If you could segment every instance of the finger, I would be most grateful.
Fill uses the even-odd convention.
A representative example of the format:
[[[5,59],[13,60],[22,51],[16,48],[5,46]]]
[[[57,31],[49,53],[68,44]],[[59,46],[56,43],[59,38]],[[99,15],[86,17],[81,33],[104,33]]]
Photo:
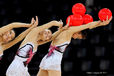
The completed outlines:
[[[68,22],[65,27],[69,27],[70,22],[70,18],[69,17]]]
[[[107,21],[108,19],[108,15],[106,19]]]
[[[33,24],[35,20],[34,19],[33,17],[31,20],[31,24]]]
[[[68,24],[67,22],[68,26],[70,22],[70,17],[68,20]]]
[[[36,21],[38,21],[38,16],[36,16]]]
[[[36,16],[36,24],[38,24],[38,16]]]
[[[63,22],[61,22],[62,27],[63,26]]]
[[[110,22],[112,19],[112,15],[109,20]]]
[[[60,18],[60,22],[63,26],[63,23],[61,19]]]
[[[60,22],[62,22],[62,19],[60,19]]]

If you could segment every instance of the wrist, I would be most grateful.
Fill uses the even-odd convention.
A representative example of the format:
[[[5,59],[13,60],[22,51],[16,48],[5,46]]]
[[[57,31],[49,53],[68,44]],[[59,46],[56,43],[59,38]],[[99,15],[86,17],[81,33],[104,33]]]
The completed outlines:
[[[59,25],[58,21],[54,21],[56,20],[52,21],[52,25],[57,26]]]

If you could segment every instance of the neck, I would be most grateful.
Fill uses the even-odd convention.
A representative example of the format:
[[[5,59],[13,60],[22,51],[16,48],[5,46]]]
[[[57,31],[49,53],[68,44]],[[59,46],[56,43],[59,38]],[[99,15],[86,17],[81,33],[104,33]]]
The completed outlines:
[[[41,41],[43,38],[42,34],[39,34],[38,39],[38,41]]]
[[[38,41],[43,39],[43,32],[44,31],[40,32],[38,37]]]

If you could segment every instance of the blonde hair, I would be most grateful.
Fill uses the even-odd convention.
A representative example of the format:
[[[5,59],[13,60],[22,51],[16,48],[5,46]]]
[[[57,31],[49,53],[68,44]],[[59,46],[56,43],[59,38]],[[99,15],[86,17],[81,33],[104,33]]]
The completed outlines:
[[[45,29],[45,31],[49,31],[49,29]]]

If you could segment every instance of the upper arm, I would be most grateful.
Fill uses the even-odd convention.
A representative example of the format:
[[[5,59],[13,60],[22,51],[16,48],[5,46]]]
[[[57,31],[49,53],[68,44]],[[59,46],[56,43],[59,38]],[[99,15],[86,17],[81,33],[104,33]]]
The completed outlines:
[[[0,35],[14,28],[25,27],[30,27],[32,25],[30,24],[22,23],[18,22],[14,22],[12,23],[11,23],[0,28]]]
[[[14,40],[2,45],[3,50],[5,50],[11,47],[23,39],[25,37],[18,36],[18,37],[14,39]]]
[[[10,48],[11,47],[20,41],[24,39],[29,32],[34,28],[32,27],[29,28],[16,37],[15,39],[7,43],[2,45],[2,46],[4,50]]]

